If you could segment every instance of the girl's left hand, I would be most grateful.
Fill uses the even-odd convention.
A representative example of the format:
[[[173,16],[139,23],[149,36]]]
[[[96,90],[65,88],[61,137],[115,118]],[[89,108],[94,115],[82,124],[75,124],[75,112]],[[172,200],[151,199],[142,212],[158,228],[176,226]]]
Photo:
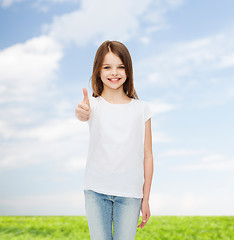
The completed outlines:
[[[141,227],[141,229],[144,227],[148,220],[151,215],[150,211],[149,202],[145,200],[142,200],[141,210],[142,214],[142,222],[137,226],[140,227]]]

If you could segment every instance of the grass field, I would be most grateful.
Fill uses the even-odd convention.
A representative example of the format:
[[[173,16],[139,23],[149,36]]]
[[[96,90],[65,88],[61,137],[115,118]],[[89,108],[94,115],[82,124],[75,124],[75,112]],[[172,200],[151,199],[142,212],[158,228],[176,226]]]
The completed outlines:
[[[151,216],[148,222],[143,229],[137,227],[136,240],[152,240],[154,239],[161,240],[234,240],[234,216],[188,216]],[[0,216],[0,240],[66,240],[86,240],[90,239],[88,225],[86,216],[9,216]],[[140,215],[139,224],[141,221],[141,217]]]

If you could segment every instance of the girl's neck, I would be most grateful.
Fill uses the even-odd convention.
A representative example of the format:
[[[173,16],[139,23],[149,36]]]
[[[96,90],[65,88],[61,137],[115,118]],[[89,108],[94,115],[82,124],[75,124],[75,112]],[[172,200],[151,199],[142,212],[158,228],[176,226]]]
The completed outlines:
[[[101,97],[102,97],[109,102],[118,104],[119,103],[124,103],[129,102],[129,97],[123,92],[125,91],[116,91],[114,92],[110,91],[108,92],[103,90],[103,93],[102,91]]]

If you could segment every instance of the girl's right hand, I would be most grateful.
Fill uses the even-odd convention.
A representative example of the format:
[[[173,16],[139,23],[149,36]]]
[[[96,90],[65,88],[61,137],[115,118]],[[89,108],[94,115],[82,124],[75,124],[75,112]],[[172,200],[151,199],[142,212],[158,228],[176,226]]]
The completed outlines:
[[[83,121],[87,121],[89,119],[91,112],[90,104],[89,102],[88,93],[86,88],[83,88],[83,90],[84,98],[82,102],[80,102],[75,110],[75,113],[79,120]]]

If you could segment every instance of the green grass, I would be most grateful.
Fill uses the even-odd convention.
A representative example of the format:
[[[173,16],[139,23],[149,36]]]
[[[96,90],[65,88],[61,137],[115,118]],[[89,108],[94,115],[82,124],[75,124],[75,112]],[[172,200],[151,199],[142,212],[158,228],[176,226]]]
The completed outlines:
[[[136,240],[152,240],[154,239],[161,240],[234,240],[234,216],[155,216],[151,216],[148,222],[143,229],[137,227]],[[9,216],[2,216],[0,219],[0,240],[56,240],[54,239],[63,240],[86,240],[90,239],[88,225],[86,216]],[[140,215],[139,224],[141,221],[141,217]]]

